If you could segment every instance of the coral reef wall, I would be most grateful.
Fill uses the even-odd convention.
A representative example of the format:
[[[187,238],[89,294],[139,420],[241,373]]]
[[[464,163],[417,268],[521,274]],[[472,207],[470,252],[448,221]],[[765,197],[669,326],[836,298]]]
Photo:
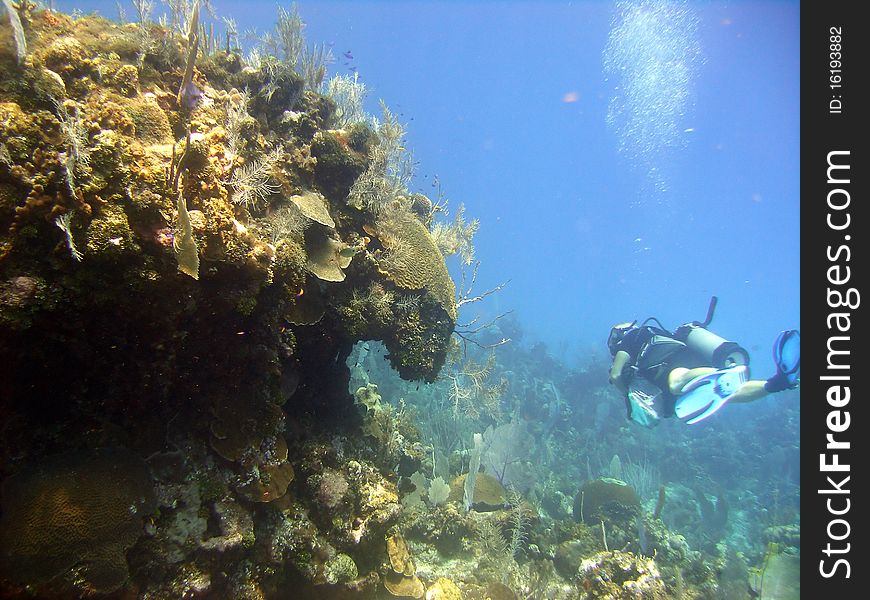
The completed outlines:
[[[26,589],[96,591],[118,589],[128,580],[127,568],[106,567],[142,538],[131,552],[130,583],[146,597],[178,597],[192,590],[210,590],[224,598],[290,578],[319,583],[337,555],[370,571],[376,566],[360,548],[375,544],[383,556],[384,529],[396,518],[396,487],[365,461],[348,470],[345,457],[317,458],[319,441],[360,424],[348,387],[346,359],[357,340],[383,340],[398,373],[409,379],[434,381],[443,364],[456,317],[455,293],[441,254],[428,232],[432,213],[413,213],[411,196],[401,185],[349,205],[350,190],[365,171],[372,182],[389,176],[374,156],[384,137],[369,121],[337,124],[335,102],[320,92],[323,77],[309,51],[283,47],[245,58],[228,31],[225,46],[211,38],[200,21],[199,2],[173,4],[172,20],[161,26],[145,16],[137,23],[119,24],[97,16],[73,17],[22,2],[7,4],[20,18],[27,44],[22,56],[5,19],[0,35],[0,476],[10,482],[3,490],[3,590],[12,595]],[[148,465],[149,518],[117,541],[97,562],[47,549],[68,529],[88,526],[30,518],[24,535],[8,520],[27,511],[13,500],[34,495],[47,484],[33,473],[58,471],[56,487],[74,472],[56,466],[57,457],[109,448]],[[355,486],[342,508],[355,533],[328,533],[338,526],[307,517],[308,509],[292,492],[311,489],[296,474],[313,477],[328,466]],[[98,519],[99,475],[86,477],[85,523]],[[278,33],[302,34],[298,15],[281,9]],[[39,571],[18,568],[46,550],[52,561]],[[5,543],[28,535],[44,535],[42,542]]]

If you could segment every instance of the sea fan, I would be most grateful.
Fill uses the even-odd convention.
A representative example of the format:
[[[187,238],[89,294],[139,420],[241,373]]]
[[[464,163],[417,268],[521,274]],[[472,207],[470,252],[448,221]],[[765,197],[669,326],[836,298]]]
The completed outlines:
[[[450,490],[450,486],[446,483],[442,477],[439,476],[434,478],[430,484],[428,491],[428,497],[430,504],[434,506],[446,503]]]

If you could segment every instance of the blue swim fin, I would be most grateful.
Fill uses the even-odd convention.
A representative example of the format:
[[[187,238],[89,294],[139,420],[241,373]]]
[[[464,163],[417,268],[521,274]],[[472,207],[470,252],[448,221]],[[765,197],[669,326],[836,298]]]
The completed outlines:
[[[775,342],[773,348],[773,356],[776,366],[778,372],[784,375],[790,386],[794,386],[799,379],[800,375],[800,335],[798,330],[788,330],[780,333]]]
[[[676,416],[691,425],[699,422],[711,416],[720,410],[731,396],[748,378],[748,368],[744,365],[738,365],[694,378],[683,387],[675,405],[675,412]]]

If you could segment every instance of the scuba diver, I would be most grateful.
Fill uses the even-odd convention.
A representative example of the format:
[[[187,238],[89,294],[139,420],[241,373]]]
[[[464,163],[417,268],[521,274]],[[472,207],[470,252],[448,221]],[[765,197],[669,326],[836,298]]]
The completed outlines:
[[[656,426],[661,418],[676,417],[690,424],[695,424],[713,415],[728,402],[750,402],[770,394],[797,387],[800,374],[800,336],[797,330],[781,331],[774,344],[773,352],[777,373],[766,380],[750,380],[749,375],[749,354],[735,342],[727,341],[706,329],[712,320],[717,298],[712,296],[705,322],[694,321],[682,325],[671,333],[653,316],[639,325],[635,322],[618,324],[611,329],[608,345],[612,358],[609,381],[624,394],[628,418],[646,427]]]

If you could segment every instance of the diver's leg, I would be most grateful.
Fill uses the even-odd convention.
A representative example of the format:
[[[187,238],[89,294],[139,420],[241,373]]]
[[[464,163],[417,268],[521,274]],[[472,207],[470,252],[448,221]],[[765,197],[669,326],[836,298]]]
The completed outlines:
[[[729,398],[729,402],[749,402],[757,400],[769,394],[769,392],[764,387],[766,382],[762,380],[751,380],[743,383]]]
[[[697,377],[717,371],[712,367],[700,367],[689,369],[682,367],[676,367],[668,374],[668,386],[671,394],[675,395],[679,395],[686,384]]]

